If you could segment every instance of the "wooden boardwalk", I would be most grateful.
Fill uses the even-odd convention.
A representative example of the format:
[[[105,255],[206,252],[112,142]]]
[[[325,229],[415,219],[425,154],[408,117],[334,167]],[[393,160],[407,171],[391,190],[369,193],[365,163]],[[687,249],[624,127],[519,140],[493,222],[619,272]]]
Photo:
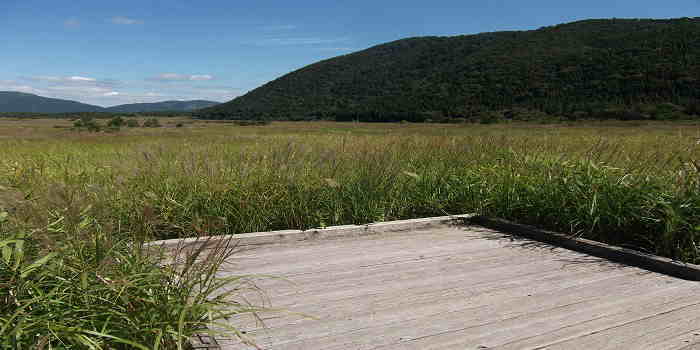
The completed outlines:
[[[597,258],[536,242],[518,239],[479,227],[442,226],[434,229],[359,237],[249,247],[235,256],[226,273],[239,274],[266,274],[284,277],[289,280],[269,279],[259,281],[259,286],[267,291],[272,307],[290,311],[263,314],[265,328],[248,318],[232,320],[265,349],[343,350],[366,349],[630,349],[700,349],[700,284],[613,263]],[[253,349],[230,341],[220,340],[224,349]]]

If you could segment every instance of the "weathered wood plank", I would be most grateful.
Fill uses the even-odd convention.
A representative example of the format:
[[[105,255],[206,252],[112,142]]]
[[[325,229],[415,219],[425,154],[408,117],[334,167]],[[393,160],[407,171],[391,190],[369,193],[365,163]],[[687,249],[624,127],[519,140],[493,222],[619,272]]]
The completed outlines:
[[[264,280],[259,285],[268,292],[273,307],[315,316],[311,319],[292,313],[272,313],[265,315],[267,329],[245,319],[231,321],[251,335],[266,349],[475,349],[480,346],[507,349],[559,348],[563,349],[630,348],[680,349],[694,345],[700,314],[700,284],[609,262],[605,260],[527,240],[509,240],[496,232],[480,228],[445,227],[426,230],[344,239],[322,240],[263,246],[241,252],[223,273],[242,274],[252,273],[276,275],[290,279],[293,284],[280,280]],[[225,349],[246,349],[232,342],[220,341]],[[611,343],[610,336],[621,340]],[[649,329],[649,337],[640,333]]]

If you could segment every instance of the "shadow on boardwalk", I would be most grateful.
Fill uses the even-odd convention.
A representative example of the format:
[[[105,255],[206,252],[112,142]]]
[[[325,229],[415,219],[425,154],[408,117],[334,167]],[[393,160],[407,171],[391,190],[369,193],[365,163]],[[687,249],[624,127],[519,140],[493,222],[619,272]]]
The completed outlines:
[[[554,256],[561,256],[557,253],[566,249],[548,243],[537,241],[515,234],[507,234],[478,226],[463,225],[464,230],[471,234],[478,233],[478,238],[494,241],[501,243],[503,248],[520,249],[525,249],[534,251],[554,253]],[[602,258],[586,255],[582,255],[578,257],[570,257],[572,256],[553,258],[553,260],[565,263],[565,267],[573,265],[595,265],[601,267],[617,269],[625,268],[630,266]],[[643,274],[653,272],[643,272]]]

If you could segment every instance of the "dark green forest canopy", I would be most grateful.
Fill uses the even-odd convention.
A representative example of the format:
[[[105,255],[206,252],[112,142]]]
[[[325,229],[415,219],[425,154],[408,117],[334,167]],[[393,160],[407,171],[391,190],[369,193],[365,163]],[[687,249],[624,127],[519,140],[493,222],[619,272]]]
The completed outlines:
[[[264,85],[230,102],[197,112],[198,117],[218,119],[265,119],[286,120],[321,119],[383,121],[468,118],[480,118],[492,114],[508,118],[520,114],[533,115],[544,114],[571,118],[596,116],[626,119],[657,118],[672,118],[675,112],[697,113],[700,94],[700,17],[663,20],[641,19],[613,19],[587,20],[526,31],[497,32],[451,37],[423,37],[404,39],[312,64]]]

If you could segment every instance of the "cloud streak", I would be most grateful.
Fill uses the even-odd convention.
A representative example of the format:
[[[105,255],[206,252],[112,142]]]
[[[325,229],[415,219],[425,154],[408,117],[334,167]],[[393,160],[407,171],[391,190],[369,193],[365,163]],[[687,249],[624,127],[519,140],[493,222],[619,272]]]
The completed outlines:
[[[134,19],[126,17],[120,16],[116,16],[111,18],[111,23],[119,25],[127,25],[142,24],[145,23],[141,20]]]
[[[323,51],[353,51],[357,49],[350,47],[324,47],[322,48],[318,48],[318,50]]]
[[[112,89],[123,84],[119,81],[111,79],[100,79],[84,76],[74,76],[36,76],[21,78],[26,81],[39,83],[51,86],[58,86],[62,85],[71,86],[99,87]]]
[[[171,82],[194,81],[206,81],[215,80],[214,76],[207,74],[197,74],[189,75],[185,74],[169,73],[164,73],[154,77],[146,78],[150,81],[163,82]]]
[[[73,100],[96,105],[107,106],[130,103],[155,102],[169,100],[200,100],[227,101],[241,95],[241,89],[223,85],[213,85],[208,81],[215,79],[211,74],[187,74],[165,73],[155,77],[156,81],[149,83],[142,81],[122,81],[98,78],[87,75],[49,75],[20,77],[15,80],[4,80],[0,77],[0,91],[16,91],[34,94],[46,97]],[[174,81],[179,83],[165,85],[163,81]]]
[[[44,75],[46,76],[38,76],[24,77],[20,78],[25,85],[17,85],[11,90],[33,93],[48,97],[71,99],[84,101],[89,100],[91,104],[94,99],[107,98],[120,96],[123,94],[116,89],[123,84],[120,81],[108,79],[99,79],[87,76],[76,75],[64,76]]]
[[[40,94],[46,92],[44,91],[33,87],[16,81],[10,80],[0,80],[0,91],[15,91],[34,94]]]
[[[89,82],[97,82],[97,79],[93,78],[78,76],[58,77],[60,76],[36,76],[28,78],[35,81],[58,82],[82,82],[80,83]]]
[[[269,31],[287,31],[294,30],[298,28],[296,25],[267,25],[269,26],[265,26],[261,27],[262,30]]]
[[[108,96],[116,92],[112,89],[104,87],[94,86],[86,86],[64,85],[55,85],[44,88],[45,91],[68,96],[81,97]]]

